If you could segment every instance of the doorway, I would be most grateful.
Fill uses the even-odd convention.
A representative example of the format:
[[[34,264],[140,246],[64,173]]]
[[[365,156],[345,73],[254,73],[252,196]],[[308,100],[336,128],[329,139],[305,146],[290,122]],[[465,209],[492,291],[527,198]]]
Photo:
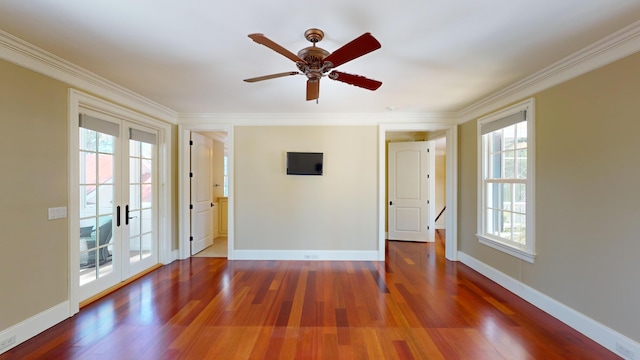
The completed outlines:
[[[218,257],[227,258],[228,252],[227,230],[228,192],[227,171],[227,155],[226,142],[227,134],[222,132],[199,132],[191,131],[190,147],[190,222],[191,232],[190,239],[192,256],[205,257]]]
[[[192,256],[191,238],[193,234],[194,226],[192,214],[192,173],[191,142],[193,134],[209,139],[218,144],[218,150],[214,150],[217,160],[212,161],[211,181],[207,183],[207,190],[211,190],[210,202],[214,210],[211,214],[213,227],[213,244],[193,256],[207,256],[222,257],[223,252],[229,260],[233,259],[233,140],[233,126],[224,124],[198,124],[196,125],[179,125],[178,149],[179,161],[179,219],[181,227],[179,235],[179,259],[185,259]],[[195,224],[196,228],[201,225]],[[226,174],[224,170],[226,166]]]
[[[446,217],[444,227],[446,235],[445,244],[445,256],[448,260],[457,261],[457,195],[455,189],[457,189],[457,124],[445,123],[411,123],[407,124],[397,123],[392,124],[380,124],[379,129],[379,156],[379,232],[379,252],[379,260],[384,262],[385,254],[386,231],[388,206],[387,197],[387,176],[386,165],[387,159],[386,144],[388,136],[393,137],[393,133],[426,133],[429,140],[444,138],[445,166],[445,195]]]

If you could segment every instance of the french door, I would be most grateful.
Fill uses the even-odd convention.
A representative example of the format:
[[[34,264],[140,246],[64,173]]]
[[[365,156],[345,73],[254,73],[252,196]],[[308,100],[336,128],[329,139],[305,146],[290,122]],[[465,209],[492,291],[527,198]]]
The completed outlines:
[[[79,206],[79,266],[78,270],[79,300],[85,300],[158,263],[157,216],[157,148],[157,130],[86,109],[81,111],[79,122],[78,170],[79,174],[78,190]]]

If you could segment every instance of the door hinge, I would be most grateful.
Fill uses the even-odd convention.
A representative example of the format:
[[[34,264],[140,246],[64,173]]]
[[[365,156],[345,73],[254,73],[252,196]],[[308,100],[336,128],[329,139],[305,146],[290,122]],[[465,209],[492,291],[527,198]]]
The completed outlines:
[[[193,145],[194,144],[192,139],[191,141],[190,139],[189,145]]]
[[[193,241],[194,240],[192,235],[191,237],[190,235],[189,241]]]
[[[429,173],[428,175],[427,173],[427,179],[431,178],[430,177]]]
[[[427,226],[427,230],[430,230],[430,226]]]
[[[430,150],[431,149],[427,148],[427,152],[430,152]]]
[[[430,200],[427,200],[427,204],[430,204]]]
[[[191,178],[193,177],[193,173],[191,171],[189,174],[190,179]]]
[[[194,209],[193,208],[193,204],[190,204],[189,207],[190,210]]]

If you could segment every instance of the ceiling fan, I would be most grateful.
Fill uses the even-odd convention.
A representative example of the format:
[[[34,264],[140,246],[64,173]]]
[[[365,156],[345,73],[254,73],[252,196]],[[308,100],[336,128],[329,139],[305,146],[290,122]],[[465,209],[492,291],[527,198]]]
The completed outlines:
[[[259,33],[250,34],[247,36],[257,43],[265,46],[277,52],[295,62],[299,71],[286,72],[245,79],[244,82],[254,82],[293,75],[307,75],[306,100],[317,100],[319,96],[319,84],[321,78],[327,76],[328,78],[370,90],[377,90],[383,83],[379,81],[370,79],[363,76],[350,74],[333,70],[338,66],[378,49],[382,46],[370,33],[366,33],[346,44],[332,53],[331,53],[315,45],[324,38],[324,31],[314,28],[306,30],[303,36],[314,45],[301,49],[297,55],[293,53]]]

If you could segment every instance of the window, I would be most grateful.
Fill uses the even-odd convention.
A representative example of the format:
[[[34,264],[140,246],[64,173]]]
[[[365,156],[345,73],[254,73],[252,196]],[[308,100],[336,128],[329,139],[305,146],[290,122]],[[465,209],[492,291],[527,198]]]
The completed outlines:
[[[499,112],[482,118],[478,120],[479,169],[478,234],[479,241],[484,244],[530,262],[534,261],[535,256],[534,237],[534,125],[534,99],[529,99]]]

